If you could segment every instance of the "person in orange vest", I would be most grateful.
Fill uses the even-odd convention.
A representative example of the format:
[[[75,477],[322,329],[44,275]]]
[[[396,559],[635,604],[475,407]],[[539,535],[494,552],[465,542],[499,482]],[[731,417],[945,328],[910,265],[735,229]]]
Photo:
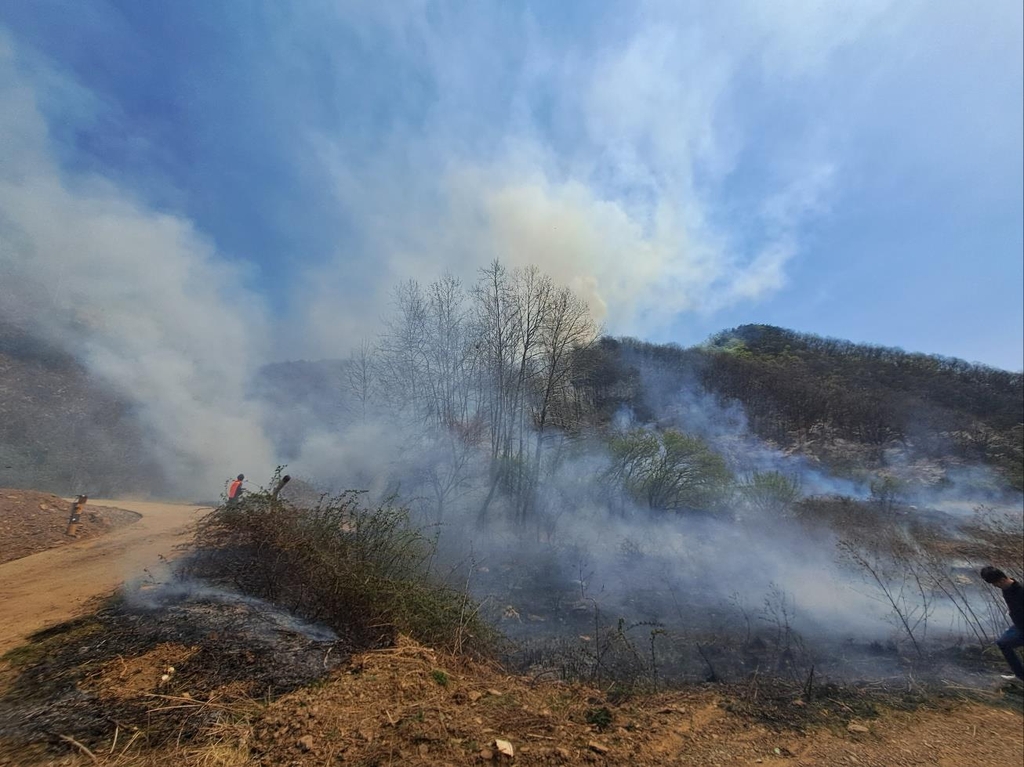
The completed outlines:
[[[227,495],[228,505],[232,505],[238,501],[243,491],[242,488],[243,482],[245,478],[243,474],[239,474],[236,479],[231,482],[229,486]]]

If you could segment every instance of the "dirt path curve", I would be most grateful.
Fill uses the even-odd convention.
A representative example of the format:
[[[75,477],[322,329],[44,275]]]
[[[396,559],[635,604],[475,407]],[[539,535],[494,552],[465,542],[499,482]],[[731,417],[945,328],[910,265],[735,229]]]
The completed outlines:
[[[81,614],[93,598],[111,593],[126,580],[142,574],[145,568],[159,566],[162,557],[169,559],[177,555],[176,546],[186,541],[192,525],[208,508],[182,504],[135,501],[90,499],[91,505],[121,508],[139,513],[141,517],[138,521],[101,537],[57,547],[0,565],[0,655],[18,644],[34,632]]]

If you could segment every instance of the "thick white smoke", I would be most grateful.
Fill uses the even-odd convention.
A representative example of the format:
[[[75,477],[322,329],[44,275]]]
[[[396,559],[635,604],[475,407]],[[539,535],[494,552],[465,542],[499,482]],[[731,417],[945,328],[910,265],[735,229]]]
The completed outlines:
[[[64,173],[59,169],[31,80],[18,72],[13,51],[0,42],[0,207],[0,319],[72,353],[94,374],[137,403],[162,467],[176,491],[189,496],[219,494],[225,477],[241,469],[266,476],[273,467],[270,447],[264,437],[258,410],[244,398],[248,379],[263,358],[266,321],[260,298],[243,287],[247,272],[242,266],[225,262],[185,219],[151,210],[107,180],[88,175]]]

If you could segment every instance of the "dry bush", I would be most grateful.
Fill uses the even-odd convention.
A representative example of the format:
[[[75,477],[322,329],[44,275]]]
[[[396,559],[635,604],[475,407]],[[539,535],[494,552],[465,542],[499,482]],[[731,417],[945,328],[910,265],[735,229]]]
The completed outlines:
[[[185,567],[187,573],[273,602],[302,617],[325,624],[365,646],[389,644],[398,631],[428,645],[455,652],[487,655],[496,643],[497,633],[478,616],[479,607],[462,591],[441,582],[431,571],[434,542],[411,524],[407,509],[387,503],[368,509],[355,491],[321,499],[311,508],[299,508],[264,491],[245,495],[239,502],[219,508],[199,523],[194,542],[195,552]]]
[[[863,543],[871,543],[875,538],[875,531],[890,520],[890,516],[882,512],[878,505],[843,496],[812,496],[797,502],[794,507],[794,516],[802,525],[811,530],[834,532],[839,537]]]
[[[839,526],[840,538],[838,545],[843,558],[857,568],[873,586],[880,600],[890,606],[894,621],[919,654],[927,632],[929,616],[940,601],[954,607],[959,629],[982,647],[988,646],[1006,625],[1005,608],[1001,595],[981,582],[977,572],[984,564],[995,564],[1020,580],[1024,567],[1024,538],[1020,531],[1020,515],[979,506],[971,522],[953,534],[927,522],[911,519],[899,524],[893,519],[879,519],[870,535],[855,525]]]
[[[969,561],[996,565],[1018,580],[1024,579],[1024,537],[1020,512],[1002,511],[982,505],[976,508],[972,521],[964,530],[970,538],[961,544],[959,553]]]

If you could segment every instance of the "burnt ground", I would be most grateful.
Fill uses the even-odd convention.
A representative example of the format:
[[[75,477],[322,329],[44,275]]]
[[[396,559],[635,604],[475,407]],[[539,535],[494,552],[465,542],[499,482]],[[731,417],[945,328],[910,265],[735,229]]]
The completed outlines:
[[[560,682],[549,674],[515,675],[502,666],[449,656],[400,637],[393,648],[360,651],[350,639],[299,621],[268,603],[195,584],[143,585],[89,615],[42,632],[0,661],[0,765],[138,765],[148,767],[164,764],[281,767],[310,764],[417,765],[510,764],[500,751],[508,741],[518,765],[793,765],[850,764],[880,767],[915,767],[919,765],[1019,767],[1024,756],[1021,689],[1015,686],[985,691],[927,687],[905,677],[895,682],[841,685],[758,674],[736,683],[692,684],[672,689],[627,689],[615,682],[584,684]]]
[[[0,676],[0,759],[66,750],[69,737],[86,748],[109,747],[115,738],[141,738],[149,745],[191,740],[217,721],[232,701],[270,698],[312,683],[348,659],[353,648],[345,639],[324,628],[305,624],[265,603],[210,589],[143,589],[111,601],[95,613],[39,632],[29,644],[6,654]]]
[[[866,767],[1019,767],[1024,756],[1024,727],[1008,690],[986,696],[955,695],[918,688],[816,686],[811,692],[767,678],[739,685],[697,685],[645,695],[612,696],[607,689],[510,675],[499,666],[446,656],[401,637],[392,648],[359,653],[348,658],[323,640],[284,634],[278,618],[258,622],[257,638],[240,633],[238,643],[222,634],[244,615],[247,626],[257,617],[233,604],[225,611],[200,601],[170,612],[193,626],[173,630],[162,616],[149,628],[141,616],[116,606],[38,638],[33,658],[26,649],[4,680],[0,764],[25,766],[155,765],[290,767],[294,765],[595,765],[770,765],[786,767],[838,764]],[[266,642],[272,636],[283,642],[276,651]],[[176,670],[165,683],[159,681],[170,665]],[[258,694],[261,687],[281,694]],[[501,755],[510,746],[514,759]]]
[[[83,765],[287,766],[312,764],[405,765],[517,764],[522,765],[797,765],[852,764],[873,767],[961,766],[1018,767],[1024,760],[1021,688],[1011,685],[983,690],[921,684],[913,674],[900,673],[886,683],[834,684],[806,674],[805,663],[788,664],[786,630],[721,648],[694,632],[680,638],[687,651],[680,669],[727,668],[715,683],[690,683],[668,689],[663,651],[656,674],[646,662],[647,641],[668,642],[655,623],[595,626],[592,607],[557,599],[549,616],[509,613],[505,625],[544,625],[560,612],[574,641],[562,656],[520,645],[517,667],[530,673],[510,673],[509,667],[448,656],[401,637],[392,648],[367,651],[352,640],[300,622],[268,603],[196,585],[146,586],[90,615],[37,634],[31,643],[0,660],[0,765],[79,767]],[[583,678],[597,664],[602,673],[582,682],[565,682],[560,677]],[[515,759],[500,755],[510,745]]]
[[[141,515],[125,510],[86,504],[80,518],[80,527],[76,538],[66,535],[71,506],[69,502],[55,495],[35,491],[0,488],[0,564],[72,542],[96,537],[137,521]]]

